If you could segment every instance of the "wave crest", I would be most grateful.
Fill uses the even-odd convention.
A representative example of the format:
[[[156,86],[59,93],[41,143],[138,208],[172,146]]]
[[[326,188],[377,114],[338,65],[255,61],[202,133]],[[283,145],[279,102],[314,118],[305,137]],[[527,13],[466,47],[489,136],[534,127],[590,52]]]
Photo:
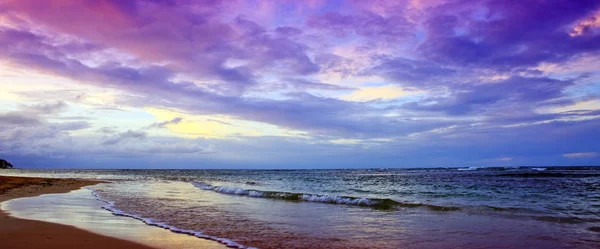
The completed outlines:
[[[369,207],[379,209],[391,209],[400,207],[411,208],[423,207],[435,211],[453,211],[460,210],[460,207],[444,206],[440,206],[428,204],[416,203],[400,202],[390,199],[369,198],[344,196],[326,195],[302,193],[283,192],[273,191],[266,191],[238,188],[240,187],[215,186],[201,182],[191,182],[191,184],[200,189],[212,191],[224,194],[247,196],[251,197],[277,199],[292,201],[299,201],[334,204],[342,204]]]

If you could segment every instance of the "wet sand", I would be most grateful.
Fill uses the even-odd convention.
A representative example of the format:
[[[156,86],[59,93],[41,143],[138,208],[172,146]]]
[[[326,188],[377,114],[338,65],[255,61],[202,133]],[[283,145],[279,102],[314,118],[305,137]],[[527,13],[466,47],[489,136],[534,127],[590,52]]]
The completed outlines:
[[[14,249],[23,248],[41,248],[54,249],[77,248],[100,249],[110,248],[129,249],[150,249],[150,247],[128,241],[100,235],[70,226],[46,222],[15,218],[10,216],[5,212],[0,209],[0,248],[10,248]],[[56,179],[13,177],[0,176],[0,202],[16,198],[36,196],[51,193],[65,193],[85,186],[102,183],[99,181],[68,179]]]
[[[148,226],[136,220],[124,217],[114,216],[107,211],[100,209],[102,203],[94,199],[89,191],[80,187],[97,184],[103,182],[88,180],[13,177],[0,176],[0,202],[4,210],[0,210],[0,248],[46,248],[50,249],[83,248],[99,249],[112,248],[144,249],[157,248],[175,249],[192,248],[227,248],[217,242],[204,240],[181,234],[176,234],[164,229]]]

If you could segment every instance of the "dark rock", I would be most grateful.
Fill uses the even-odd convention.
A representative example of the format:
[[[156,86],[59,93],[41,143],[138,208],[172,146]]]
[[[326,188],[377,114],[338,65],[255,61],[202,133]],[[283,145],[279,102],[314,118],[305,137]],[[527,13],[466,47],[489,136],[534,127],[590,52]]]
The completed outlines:
[[[13,165],[7,161],[3,159],[0,159],[0,169],[9,169],[13,168]]]
[[[600,234],[600,227],[589,227],[587,230],[594,232],[599,232]]]

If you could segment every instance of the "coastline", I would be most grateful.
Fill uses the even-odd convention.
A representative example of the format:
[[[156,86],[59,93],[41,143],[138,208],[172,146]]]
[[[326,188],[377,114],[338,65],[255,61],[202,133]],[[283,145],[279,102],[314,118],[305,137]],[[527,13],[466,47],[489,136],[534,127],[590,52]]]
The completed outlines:
[[[128,249],[151,249],[151,247],[124,240],[97,234],[81,229],[75,227],[47,222],[23,219],[12,217],[6,212],[0,209],[0,248],[44,248],[53,249],[78,248],[101,249],[107,248]],[[37,178],[23,177],[0,176],[0,203],[6,201],[17,198],[38,196],[43,194],[60,193],[66,193],[87,186],[102,183],[102,181],[71,179]]]
[[[6,175],[59,178],[64,177],[80,179],[111,179],[109,183],[103,183],[64,193],[14,199],[0,203],[0,208],[21,219],[42,221],[66,225],[101,235],[133,242],[155,248],[172,249],[205,248],[224,249],[223,245],[210,239],[201,239],[195,233],[230,239],[246,247],[271,248],[515,248],[598,248],[597,213],[593,201],[598,198],[589,185],[598,183],[599,168],[549,168],[540,174],[528,168],[514,169],[481,169],[465,172],[455,169],[423,170],[389,169],[385,174],[362,169],[354,170],[308,171],[156,170],[7,170]],[[420,206],[400,206],[392,210],[381,210],[342,203],[333,204],[310,201],[288,201],[269,198],[250,198],[250,190],[271,191],[266,193],[300,192],[304,195],[318,192],[342,197],[375,198],[429,204],[449,204],[448,200],[457,201],[450,206],[460,206],[460,210],[448,212]],[[456,187],[430,192],[444,196],[432,198],[425,192],[432,183]],[[496,192],[497,182],[512,182],[523,184],[524,188],[505,187]],[[195,186],[192,182],[206,182],[206,189]],[[420,198],[409,199],[402,196],[412,192]],[[522,195],[528,195],[535,204],[522,201]],[[232,188],[238,188],[238,195],[226,195]],[[300,184],[308,185],[295,191]],[[399,183],[398,176],[407,181]],[[583,193],[574,197],[573,192]],[[330,192],[333,187],[340,191]],[[484,196],[478,193],[491,193]]]

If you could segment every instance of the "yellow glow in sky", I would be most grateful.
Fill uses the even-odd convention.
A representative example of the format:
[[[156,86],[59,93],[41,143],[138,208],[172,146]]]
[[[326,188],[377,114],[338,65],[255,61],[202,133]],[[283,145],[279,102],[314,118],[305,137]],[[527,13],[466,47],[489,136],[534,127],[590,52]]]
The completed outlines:
[[[549,113],[556,113],[572,111],[585,111],[600,110],[600,101],[596,100],[588,100],[590,101],[585,101],[576,103],[572,105],[555,108],[548,108],[538,109],[537,111],[544,114]]]
[[[295,131],[282,128],[273,125],[249,121],[241,120],[221,115],[192,115],[170,110],[150,108],[144,109],[157,118],[159,123],[172,120],[181,116],[182,121],[176,124],[169,124],[165,127],[171,132],[178,136],[192,138],[199,138],[197,137],[224,139],[225,138],[239,136],[301,136],[304,132]]]
[[[341,99],[349,101],[354,101],[361,102],[374,100],[379,99],[387,100],[388,99],[393,99],[408,95],[415,94],[416,92],[407,91],[395,85],[383,85],[385,86],[373,87],[365,87],[357,90],[348,95],[340,97]]]

